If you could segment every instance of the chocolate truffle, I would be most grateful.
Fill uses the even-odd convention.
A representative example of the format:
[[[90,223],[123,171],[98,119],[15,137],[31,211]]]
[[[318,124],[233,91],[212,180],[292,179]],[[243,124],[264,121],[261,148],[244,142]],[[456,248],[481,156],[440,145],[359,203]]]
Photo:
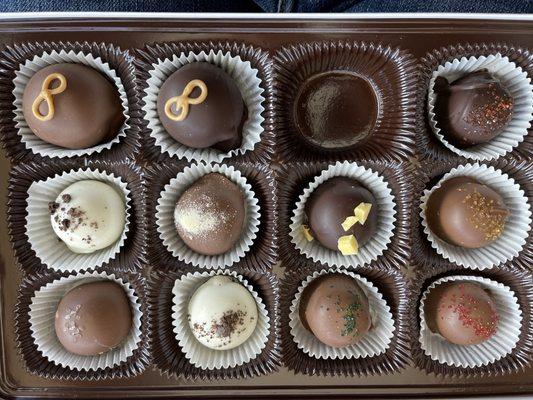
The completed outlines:
[[[503,232],[509,212],[501,196],[491,188],[470,177],[463,176],[449,179],[442,183],[442,185],[431,194],[427,202],[426,215],[428,226],[436,236],[450,244],[466,248],[479,248],[487,245],[499,238]]]
[[[221,68],[206,62],[193,62],[180,68],[166,79],[159,91],[157,99],[157,109],[160,121],[170,136],[180,143],[192,148],[213,148],[226,152],[240,147],[242,139],[242,128],[246,118],[246,108],[240,91],[232,77]]]
[[[368,300],[365,294],[354,278],[340,273],[336,273],[328,275],[321,276],[310,283],[303,292],[299,309],[300,317],[305,327],[313,333],[316,338],[326,345],[334,347],[342,347],[355,344],[368,332],[371,326],[371,320]]]
[[[444,77],[437,77],[435,81],[435,90],[436,96],[435,109],[437,125],[446,139],[452,144],[459,148],[464,148],[488,142],[503,131],[510,122],[513,111],[514,99],[506,88],[486,70],[480,70],[468,74],[450,83]]]
[[[188,247],[198,253],[205,255],[215,255],[222,254],[230,250],[239,239],[242,231],[246,212],[243,193],[238,185],[219,173],[209,173],[199,179],[183,192],[176,205],[174,215],[175,223],[178,234]]]
[[[465,282],[454,282],[452,283],[443,283],[430,291],[425,303],[424,312],[430,330],[441,335],[450,342],[459,345],[474,345],[479,344],[491,338],[497,331],[499,317],[494,301],[489,292],[485,290],[477,283]]]
[[[353,73],[338,71],[317,74],[304,82],[296,97],[294,108],[294,122],[301,135],[310,143],[318,147],[329,149],[336,149],[354,146],[368,137],[374,127],[377,118],[378,108],[378,102],[374,89],[368,81]]]
[[[89,253],[106,248],[116,242],[120,237],[124,229],[126,216],[124,200],[117,190],[108,184],[94,180],[82,180],[72,184],[62,191],[54,202],[49,203],[49,211],[51,215],[51,223],[54,231],[73,253]]]
[[[128,297],[120,285],[112,281],[98,281],[80,285],[70,290],[60,301],[55,316],[55,330],[57,337],[66,350],[72,353],[85,356],[94,356],[108,351],[120,345],[128,335],[132,326],[132,314]]]
[[[256,302],[250,292],[241,284],[230,277],[220,275],[212,277],[198,288],[190,299],[188,307],[188,315],[189,325],[195,337],[202,345],[215,350],[227,350],[232,349],[244,343],[253,333],[257,324],[258,314]]]
[[[61,63],[48,66],[36,72],[30,79],[25,88],[23,96],[23,111],[24,117],[30,129],[43,141],[68,149],[85,149],[112,140],[118,133],[125,119],[118,91],[114,85],[108,81],[106,77],[94,69],[80,64]]]
[[[364,245],[375,233],[377,226],[377,207],[376,200],[372,193],[355,180],[347,177],[333,177],[318,186],[311,194],[305,205],[305,213],[308,225],[303,227],[304,233],[309,240],[315,238],[324,246],[332,250],[340,250],[344,255],[357,254],[358,248]]]

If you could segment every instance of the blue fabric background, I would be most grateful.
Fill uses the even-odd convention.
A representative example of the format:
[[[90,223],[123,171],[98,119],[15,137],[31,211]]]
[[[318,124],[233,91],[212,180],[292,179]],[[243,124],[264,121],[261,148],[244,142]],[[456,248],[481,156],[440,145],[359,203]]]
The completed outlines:
[[[0,0],[0,11],[5,12],[28,11],[135,11],[158,12],[176,12],[180,11],[195,12],[363,12],[475,12],[498,13],[533,13],[533,0],[110,0],[106,1],[98,0]]]

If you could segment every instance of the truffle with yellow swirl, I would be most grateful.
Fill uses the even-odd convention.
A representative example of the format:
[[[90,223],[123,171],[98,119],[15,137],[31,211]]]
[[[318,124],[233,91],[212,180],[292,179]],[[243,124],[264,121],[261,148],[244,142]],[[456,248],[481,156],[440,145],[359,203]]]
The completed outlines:
[[[242,141],[242,128],[247,116],[245,104],[239,89],[231,76],[219,67],[206,62],[194,62],[180,68],[166,79],[160,89],[157,99],[157,105],[158,115],[162,124],[169,135],[179,143],[192,148],[213,148],[226,152],[239,147]]]
[[[104,75],[92,68],[79,64],[60,63],[48,66],[36,72],[29,80],[24,90],[23,97],[23,115],[29,127],[37,137],[48,143],[67,149],[86,149],[113,139],[118,133],[125,119],[118,91],[114,86]]]

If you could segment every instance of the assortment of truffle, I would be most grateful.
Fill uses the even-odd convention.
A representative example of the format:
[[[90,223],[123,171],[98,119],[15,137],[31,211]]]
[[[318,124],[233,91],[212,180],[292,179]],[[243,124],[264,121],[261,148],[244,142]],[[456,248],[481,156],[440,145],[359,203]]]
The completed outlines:
[[[101,73],[90,67],[73,63],[61,63],[48,66],[36,72],[29,80],[24,90],[22,102],[23,114],[28,125],[35,135],[44,141],[63,148],[72,149],[85,149],[112,140],[118,133],[125,119],[118,91]]]
[[[513,114],[514,99],[506,88],[485,69],[469,73],[450,83],[445,77],[436,77],[434,89],[436,94],[435,110],[437,125],[442,131],[443,135],[450,143],[459,148],[466,148],[488,142],[499,134],[508,126]]]
[[[329,249],[340,252],[344,255],[351,255],[358,254],[359,248],[371,239],[377,228],[377,208],[376,199],[372,193],[357,181],[348,177],[333,177],[321,184],[312,192],[305,205],[306,224],[302,228],[305,236],[310,242],[316,238],[320,244]]]
[[[214,350],[229,350],[241,345],[248,340],[256,328],[258,317],[258,312],[256,302],[251,293],[239,282],[228,276],[214,276],[198,288],[191,297],[188,306],[188,314],[189,326],[197,340],[203,345]]]
[[[121,345],[127,337],[132,327],[132,313],[129,300],[123,289],[118,283],[111,281],[94,281],[96,282],[85,283],[75,287],[66,293],[59,302],[55,316],[55,331],[58,339],[66,350],[77,355],[88,356],[93,356],[107,352]]]
[[[244,223],[246,213],[244,195],[239,186],[223,175],[218,173],[210,173],[200,178],[184,191],[176,203],[174,217],[177,233],[186,245],[197,253],[205,255],[216,255],[225,253],[231,249],[240,238]]]
[[[48,204],[52,227],[56,234],[73,253],[91,253],[105,248],[115,243],[121,236],[125,226],[126,213],[124,200],[114,187],[106,183],[95,180],[81,180],[70,185],[61,192],[55,201]]]
[[[462,176],[449,179],[443,182],[440,187],[434,190],[427,201],[426,216],[428,226],[435,235],[444,241],[453,245],[471,249],[483,247],[498,239],[504,230],[509,213],[501,195],[491,188],[470,177]]]
[[[160,89],[157,98],[157,110],[159,118],[163,126],[170,136],[183,145],[193,148],[212,148],[227,152],[240,147],[242,140],[242,129],[247,116],[247,109],[239,89],[232,77],[221,68],[206,62],[194,62],[180,68],[166,79]]]
[[[305,289],[300,300],[299,311],[300,319],[305,327],[319,340],[326,345],[339,348],[355,344],[370,330],[372,325],[368,300],[364,292],[354,278],[342,273],[335,273],[320,277],[311,282]]]
[[[433,332],[439,334],[451,343],[464,346],[480,344],[488,340],[497,332],[499,317],[494,300],[490,293],[478,284],[470,282],[452,282],[439,285],[430,291],[424,305],[424,312],[428,327]]]

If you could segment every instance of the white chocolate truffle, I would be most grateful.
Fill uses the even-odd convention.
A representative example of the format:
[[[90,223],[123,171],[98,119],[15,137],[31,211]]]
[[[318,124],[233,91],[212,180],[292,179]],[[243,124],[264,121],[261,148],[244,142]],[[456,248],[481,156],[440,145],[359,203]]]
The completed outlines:
[[[122,197],[111,185],[95,180],[83,180],[74,183],[62,191],[54,202],[49,203],[49,209],[51,216],[51,223],[54,231],[57,235],[68,247],[72,251],[76,253],[90,253],[110,246],[120,238],[125,226],[125,203]]]
[[[206,347],[217,350],[226,350],[234,348],[245,342],[253,333],[257,323],[258,315],[256,302],[250,292],[244,286],[227,276],[214,276],[198,288],[189,301],[188,310],[189,325],[196,339]]]

